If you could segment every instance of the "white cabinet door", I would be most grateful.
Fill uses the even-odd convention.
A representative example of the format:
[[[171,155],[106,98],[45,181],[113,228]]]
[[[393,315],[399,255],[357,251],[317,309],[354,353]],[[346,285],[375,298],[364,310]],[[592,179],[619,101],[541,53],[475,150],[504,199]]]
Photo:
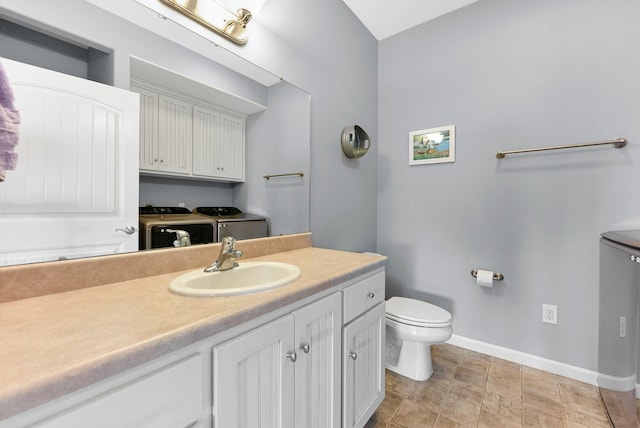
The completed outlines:
[[[384,398],[384,369],[383,350],[385,335],[385,320],[384,303],[381,303],[343,327],[343,345],[342,349],[343,357],[343,428],[359,428],[364,426],[380,404]]]
[[[194,106],[193,129],[193,175],[209,177],[216,177],[221,175],[219,154],[215,152],[220,143],[221,133],[220,131],[221,123],[220,113],[212,110],[201,107],[202,106]]]
[[[244,181],[245,177],[244,169],[245,163],[245,120],[232,116],[221,114],[221,136],[220,143],[217,148],[217,156],[220,160],[221,172],[220,176],[229,179],[240,181]]]
[[[158,142],[159,122],[159,95],[155,92],[147,90],[143,88],[132,86],[131,89],[140,95],[140,152],[139,167],[143,170],[158,170],[159,164]]]
[[[294,313],[295,323],[295,341],[298,357],[295,366],[295,427],[316,428],[339,428],[341,415],[340,408],[341,396],[340,392],[341,372],[341,360],[340,356],[342,319],[341,314],[341,294],[337,293],[311,304]]]
[[[159,94],[159,134],[158,138],[159,150],[159,170],[172,173],[185,174],[191,174],[192,168],[192,104],[167,96]]]
[[[265,428],[294,427],[294,357],[287,357],[286,353],[294,353],[293,340],[294,319],[292,315],[288,315],[214,348],[213,352],[214,380],[213,402],[214,428]]]
[[[272,428],[339,428],[341,419],[340,404],[341,359],[340,355],[341,337],[341,297],[338,292],[268,324],[214,348],[214,427],[219,428],[223,427]]]
[[[194,105],[193,138],[193,174],[199,176],[226,179],[236,181],[244,181],[245,155],[244,151],[245,145],[244,135],[245,129],[245,123],[244,119],[232,116],[199,106]]]
[[[16,107],[21,114],[20,137],[17,147],[18,159],[16,170],[8,171],[5,181],[0,184],[0,229],[3,235],[0,244],[0,265],[14,264],[133,251],[138,249],[138,184],[139,96],[132,92],[2,58],[15,97]],[[134,232],[130,234],[115,230],[134,226]]]

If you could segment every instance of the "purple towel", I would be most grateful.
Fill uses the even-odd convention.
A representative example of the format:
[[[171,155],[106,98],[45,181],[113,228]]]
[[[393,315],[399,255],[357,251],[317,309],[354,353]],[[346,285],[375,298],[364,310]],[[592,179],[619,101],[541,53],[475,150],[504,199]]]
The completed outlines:
[[[17,162],[17,153],[14,151],[19,139],[19,134],[18,130],[20,122],[19,112],[14,108],[14,95],[10,85],[8,77],[4,68],[0,62],[0,181],[4,181],[6,170],[15,170]]]

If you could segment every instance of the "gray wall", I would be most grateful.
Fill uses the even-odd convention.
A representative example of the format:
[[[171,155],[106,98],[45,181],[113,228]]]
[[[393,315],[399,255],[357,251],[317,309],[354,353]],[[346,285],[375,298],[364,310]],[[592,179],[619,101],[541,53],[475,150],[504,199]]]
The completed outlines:
[[[640,2],[629,0],[541,0],[533,2],[482,0],[465,8],[385,40],[379,44],[379,100],[378,251],[389,256],[387,294],[427,298],[453,312],[455,334],[589,369],[597,370],[598,236],[605,230],[639,227],[640,205],[634,187],[640,180],[640,81],[640,58],[636,52],[640,33]],[[455,123],[457,132],[456,163],[408,166],[408,132]],[[495,159],[496,151],[620,138],[627,137],[631,145],[619,150],[608,147],[531,154]],[[477,287],[469,271],[475,268],[501,271],[507,278],[490,289]],[[558,326],[541,323],[542,303],[558,305]]]
[[[239,48],[227,42],[226,46],[311,93],[311,229],[315,246],[355,251],[376,250],[376,232],[377,116],[377,53],[378,43],[341,0],[267,0],[259,14],[250,24],[251,38],[247,45]],[[373,147],[365,157],[355,160],[346,158],[341,151],[340,141],[342,128],[357,123],[367,131],[373,142]]]
[[[148,176],[140,176],[140,205],[168,206],[177,206],[182,203],[186,207],[190,209],[200,206],[232,206],[233,192],[229,184],[209,181],[203,181],[176,179],[164,177]]]
[[[266,216],[270,222],[269,234],[273,236],[308,231],[310,210],[308,173],[310,169],[310,95],[287,82],[281,82],[270,87],[268,93],[268,110],[248,116],[246,123],[246,181],[233,187],[233,205],[244,208],[247,212]],[[263,176],[301,172],[308,178],[298,176],[278,177],[267,180]]]

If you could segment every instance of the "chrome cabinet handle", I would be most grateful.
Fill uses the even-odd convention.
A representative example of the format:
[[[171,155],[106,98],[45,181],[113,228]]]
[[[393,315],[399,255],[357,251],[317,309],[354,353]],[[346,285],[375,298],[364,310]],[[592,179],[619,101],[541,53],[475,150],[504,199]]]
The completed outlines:
[[[630,255],[629,258],[632,261],[637,262],[635,263],[640,263],[640,256],[632,255]]]
[[[348,353],[348,357],[352,358],[355,361],[356,360],[358,356],[356,352],[353,351]]]
[[[308,343],[303,343],[298,347],[305,353],[309,353],[310,351],[310,344]]]
[[[133,234],[136,230],[135,227],[131,226],[125,226],[127,227],[115,229],[116,232],[121,231],[129,235]]]
[[[291,351],[293,352],[288,352],[284,355],[287,357],[293,362],[295,363],[297,360],[297,355],[295,351]]]
[[[367,297],[373,299],[375,297],[375,293],[371,292],[368,292],[367,295]]]

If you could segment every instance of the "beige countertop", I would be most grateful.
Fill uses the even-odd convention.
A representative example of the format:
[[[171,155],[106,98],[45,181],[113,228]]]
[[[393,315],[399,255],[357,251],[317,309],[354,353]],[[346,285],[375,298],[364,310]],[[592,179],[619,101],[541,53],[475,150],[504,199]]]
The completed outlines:
[[[385,265],[385,257],[308,247],[242,260],[263,260],[287,262],[299,266],[303,274],[295,282],[274,290],[241,296],[197,298],[179,296],[168,291],[168,283],[174,278],[192,269],[44,295],[0,304],[0,420],[169,353],[324,290]]]

